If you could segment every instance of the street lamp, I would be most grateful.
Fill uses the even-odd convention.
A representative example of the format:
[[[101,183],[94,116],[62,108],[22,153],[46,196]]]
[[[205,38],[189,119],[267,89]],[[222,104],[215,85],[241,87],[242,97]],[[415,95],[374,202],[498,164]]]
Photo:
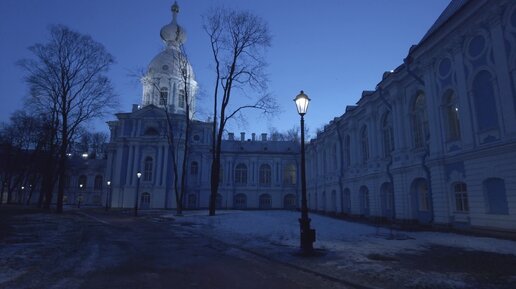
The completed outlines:
[[[308,218],[307,198],[306,185],[305,158],[304,121],[304,116],[307,112],[308,106],[310,99],[302,90],[294,99],[296,106],[298,112],[301,117],[301,191],[302,195],[301,204],[301,218],[299,219],[300,225],[300,237],[301,253],[305,255],[309,255],[313,253],[313,243],[315,240],[315,230],[310,229],[310,218]]]
[[[139,170],[136,175],[137,175],[137,186],[135,198],[134,212],[135,218],[138,214],[138,211],[137,213],[138,207],[138,197],[139,191],[140,179],[142,174]]]
[[[81,198],[82,200],[82,195],[83,194],[79,193],[78,200],[78,206],[76,207],[80,208]],[[81,192],[83,188],[83,184],[81,183],[79,184],[80,190]]]
[[[109,207],[111,191],[111,181],[108,180],[106,183],[107,185],[106,201],[106,205],[105,210],[108,211]]]

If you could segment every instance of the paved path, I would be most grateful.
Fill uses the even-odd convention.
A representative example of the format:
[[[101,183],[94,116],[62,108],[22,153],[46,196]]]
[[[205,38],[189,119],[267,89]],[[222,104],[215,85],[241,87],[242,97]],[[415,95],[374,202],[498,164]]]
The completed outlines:
[[[51,216],[43,214],[28,214],[23,217],[17,216],[10,219],[3,215],[3,223],[8,225],[7,236],[0,243],[19,247],[20,253],[15,255],[26,257],[17,259],[10,255],[0,262],[0,271],[8,272],[7,276],[0,273],[0,288],[135,288],[283,288],[349,288],[343,284],[257,256],[212,239],[204,237],[190,228],[186,230],[178,226],[172,226],[151,216],[133,217],[129,214],[114,213],[106,214],[100,211],[83,211],[58,216]],[[25,240],[18,237],[25,236]]]

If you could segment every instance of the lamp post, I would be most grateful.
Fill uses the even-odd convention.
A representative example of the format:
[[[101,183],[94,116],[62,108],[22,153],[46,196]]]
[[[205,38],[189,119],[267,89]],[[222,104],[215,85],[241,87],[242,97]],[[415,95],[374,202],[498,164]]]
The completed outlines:
[[[83,183],[79,184],[80,191],[79,193],[78,200],[78,206],[76,207],[80,208],[81,198],[82,200],[82,194],[80,192],[81,192],[83,188],[83,184],[81,184]]]
[[[313,243],[315,240],[315,230],[310,229],[310,219],[308,216],[307,197],[306,186],[305,157],[304,122],[304,115],[306,114],[308,106],[310,99],[302,90],[294,99],[296,106],[298,112],[301,117],[301,189],[302,196],[301,203],[301,218],[299,219],[300,225],[300,237],[301,253],[305,255],[309,255],[313,253]]]
[[[107,185],[106,202],[105,210],[108,211],[109,209],[110,198],[111,192],[111,181],[108,180],[106,183]]]
[[[138,214],[138,197],[139,191],[140,179],[142,174],[139,170],[136,175],[137,175],[137,185],[135,198],[134,213],[135,218]]]

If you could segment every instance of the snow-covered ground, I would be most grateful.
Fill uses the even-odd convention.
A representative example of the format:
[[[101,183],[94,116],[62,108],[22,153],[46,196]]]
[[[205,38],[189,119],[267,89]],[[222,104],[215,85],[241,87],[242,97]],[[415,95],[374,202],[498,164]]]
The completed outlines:
[[[407,287],[453,288],[470,287],[476,277],[463,272],[453,272],[425,271],[407,267],[397,256],[401,254],[419,255],[424,254],[436,247],[450,249],[453,255],[454,249],[473,253],[484,252],[516,256],[516,242],[492,238],[468,236],[453,233],[392,231],[387,228],[351,222],[318,215],[310,214],[312,228],[316,229],[317,240],[313,247],[324,250],[324,256],[311,259],[308,263],[305,259],[293,258],[291,253],[299,247],[299,212],[287,211],[219,211],[216,216],[208,217],[206,211],[200,212],[186,212],[184,216],[164,215],[175,219],[174,223],[202,228],[205,233],[218,239],[248,249],[255,250],[259,253],[307,267],[346,280],[359,274],[368,285],[381,284],[382,280]],[[508,282],[516,281],[516,269]],[[450,261],[458,256],[450,255]],[[286,255],[281,252],[291,252]],[[382,260],[375,259],[374,255]]]

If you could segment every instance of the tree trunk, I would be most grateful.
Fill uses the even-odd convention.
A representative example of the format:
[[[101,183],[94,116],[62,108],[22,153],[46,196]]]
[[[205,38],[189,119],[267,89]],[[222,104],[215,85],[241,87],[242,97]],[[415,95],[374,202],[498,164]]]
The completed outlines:
[[[67,115],[63,112],[62,121],[62,131],[61,136],[62,136],[59,156],[58,181],[58,191],[56,209],[56,213],[61,214],[63,211],[63,207],[64,187],[65,183],[64,183],[66,168],[67,158],[68,136],[68,122]],[[63,99],[66,100],[66,98]]]

